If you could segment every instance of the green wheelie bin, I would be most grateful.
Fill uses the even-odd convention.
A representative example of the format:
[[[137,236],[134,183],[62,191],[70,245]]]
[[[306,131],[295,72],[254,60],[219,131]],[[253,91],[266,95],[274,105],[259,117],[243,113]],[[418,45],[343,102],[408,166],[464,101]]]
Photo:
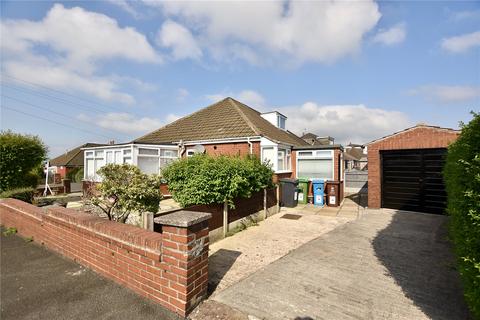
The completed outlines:
[[[298,186],[299,191],[298,196],[298,203],[303,204],[307,204],[308,202],[309,181],[309,179],[307,178],[299,178],[298,181],[299,181]]]

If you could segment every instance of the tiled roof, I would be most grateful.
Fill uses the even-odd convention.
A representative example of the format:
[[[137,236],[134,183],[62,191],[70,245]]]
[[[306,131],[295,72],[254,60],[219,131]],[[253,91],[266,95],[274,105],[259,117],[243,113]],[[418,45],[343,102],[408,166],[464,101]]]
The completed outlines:
[[[259,112],[240,102],[231,98],[227,98],[171,123],[159,129],[139,138],[133,141],[136,143],[154,143],[156,144],[178,142],[182,140],[185,142],[192,141],[222,139],[251,137],[256,136],[263,136],[275,142],[291,145],[306,145],[307,143],[302,139],[290,132],[279,129],[263,118]]]
[[[91,147],[104,146],[107,144],[86,143],[71,150],[70,150],[63,154],[55,158],[50,160],[50,166],[84,166],[84,160],[83,151],[81,148]]]

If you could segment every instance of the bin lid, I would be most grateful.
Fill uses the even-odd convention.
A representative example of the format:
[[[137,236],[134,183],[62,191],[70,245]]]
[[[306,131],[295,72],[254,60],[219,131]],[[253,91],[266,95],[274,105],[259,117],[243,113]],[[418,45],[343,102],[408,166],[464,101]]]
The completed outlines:
[[[290,178],[282,178],[278,180],[281,182],[287,183],[298,184],[298,179]]]
[[[323,183],[321,184],[325,183],[324,179],[320,179],[314,178],[316,179],[312,179],[312,183]]]
[[[301,182],[306,183],[304,182],[309,182],[309,178],[300,177],[299,179],[298,177],[298,181]]]

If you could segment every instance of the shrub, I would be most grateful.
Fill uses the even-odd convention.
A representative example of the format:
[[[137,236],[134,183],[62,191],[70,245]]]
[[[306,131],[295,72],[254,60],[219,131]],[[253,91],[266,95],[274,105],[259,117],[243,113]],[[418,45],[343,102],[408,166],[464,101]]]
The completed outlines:
[[[215,157],[200,154],[173,162],[169,166],[162,170],[162,176],[167,181],[169,189],[174,199],[184,207],[200,204],[228,203],[230,207],[234,207],[234,199],[240,197],[249,197],[254,193],[268,187],[272,186],[272,177],[273,173],[270,167],[261,163],[259,159],[253,156],[248,156],[243,158],[223,156]]]
[[[448,198],[447,210],[450,216],[450,232],[457,257],[459,271],[462,279],[466,300],[475,317],[480,318],[480,114],[473,113],[474,118],[466,125],[462,125],[462,131],[457,141],[449,147],[444,173]]]
[[[26,188],[21,188],[13,189],[1,192],[0,194],[0,198],[12,198],[20,200],[25,202],[32,203],[35,189],[30,187],[24,187]]]
[[[36,136],[16,134],[10,131],[2,131],[0,134],[0,191],[29,186],[36,187],[37,181],[32,174],[46,157],[47,152],[47,148],[41,140]]]
[[[98,207],[107,215],[108,219],[120,222],[125,223],[131,213],[151,212],[156,213],[159,208],[159,203],[162,198],[160,191],[160,177],[157,175],[149,175],[142,173],[138,167],[128,164],[108,164],[98,170],[98,174],[102,177],[102,182],[95,188],[99,194],[91,198],[91,202]]]
[[[83,180],[84,176],[84,169],[82,168],[80,168],[76,173],[73,180],[75,182],[81,182]]]

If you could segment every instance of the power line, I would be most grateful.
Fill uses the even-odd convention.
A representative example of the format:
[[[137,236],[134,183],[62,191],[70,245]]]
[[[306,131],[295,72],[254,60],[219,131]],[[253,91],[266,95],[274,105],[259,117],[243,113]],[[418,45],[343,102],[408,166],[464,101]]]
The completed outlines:
[[[51,109],[44,107],[39,106],[23,100],[8,96],[4,94],[1,95],[1,96],[30,106],[41,110],[42,111],[47,111],[52,113],[56,115],[62,116],[68,119],[69,120],[76,120],[91,124],[91,122],[87,120],[78,119],[74,118],[71,116]],[[120,131],[112,129],[105,129],[108,131],[113,131],[116,133],[120,133],[126,136],[128,136],[126,134]]]
[[[67,125],[53,120],[36,115],[35,115],[25,112],[12,108],[2,105],[1,108],[9,109],[9,110],[22,114],[35,118],[53,123],[67,128],[74,129],[88,133],[93,135],[100,136],[105,137],[103,138],[111,139],[111,137],[96,133],[76,127],[71,125]]]
[[[91,104],[93,104],[116,111],[120,111],[110,106],[100,104],[91,100],[78,96],[56,89],[43,85],[33,82],[25,80],[20,78],[5,74],[2,74],[2,77],[5,77],[13,79],[30,85],[55,92],[78,99],[82,100]]]

